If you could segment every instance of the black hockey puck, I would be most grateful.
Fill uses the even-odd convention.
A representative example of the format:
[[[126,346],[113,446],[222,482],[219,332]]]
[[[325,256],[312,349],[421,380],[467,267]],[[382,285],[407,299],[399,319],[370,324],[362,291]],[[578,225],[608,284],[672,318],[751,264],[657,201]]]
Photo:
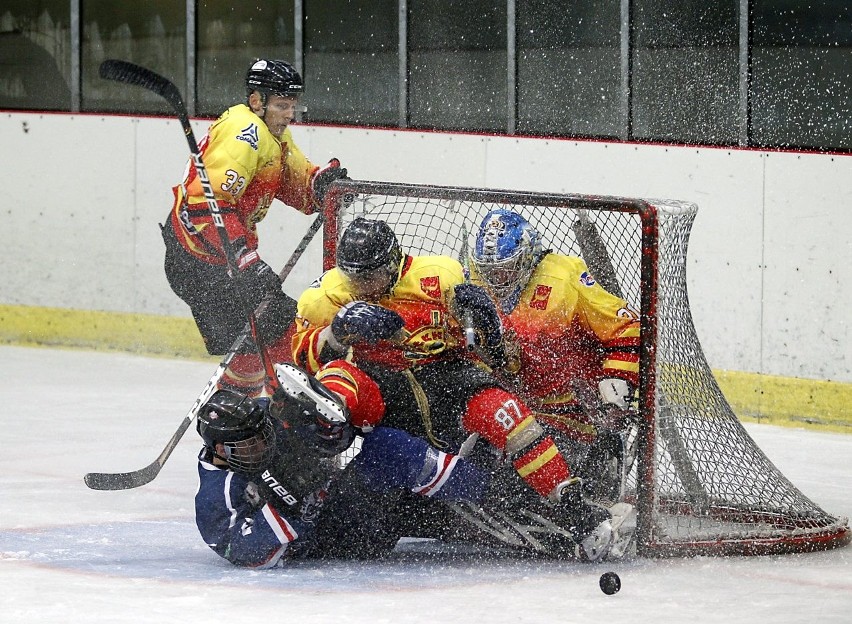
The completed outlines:
[[[621,587],[620,577],[614,572],[610,571],[602,574],[599,580],[599,584],[601,589],[605,594],[612,595],[618,592]]]

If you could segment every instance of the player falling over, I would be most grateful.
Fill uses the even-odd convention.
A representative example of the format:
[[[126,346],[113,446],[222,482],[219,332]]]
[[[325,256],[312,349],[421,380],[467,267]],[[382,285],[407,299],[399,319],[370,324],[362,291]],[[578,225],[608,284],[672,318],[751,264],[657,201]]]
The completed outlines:
[[[299,298],[293,361],[315,374],[329,389],[345,397],[352,408],[353,425],[365,432],[380,424],[406,431],[443,450],[458,453],[471,433],[482,437],[497,453],[490,458],[498,464],[508,461],[522,480],[543,499],[549,501],[562,526],[569,527],[575,543],[584,543],[587,558],[598,559],[619,539],[618,527],[632,511],[619,508],[615,522],[609,510],[584,500],[581,481],[572,474],[569,465],[523,401],[507,389],[465,348],[461,318],[471,317],[482,356],[492,363],[503,363],[501,325],[494,305],[482,287],[466,283],[460,262],[445,256],[408,256],[402,250],[393,231],[385,222],[357,218],[345,229],[338,245],[337,264]]]
[[[173,188],[175,200],[162,232],[166,245],[165,272],[172,289],[189,306],[210,355],[225,355],[245,325],[248,309],[254,310],[266,296],[270,303],[258,320],[260,339],[274,361],[288,361],[291,341],[285,332],[292,324],[296,303],[283,293],[279,277],[258,254],[257,225],[266,215],[274,198],[308,215],[318,210],[331,183],[347,173],[334,158],[322,169],[308,160],[293,140],[289,125],[301,107],[298,101],[304,90],[302,78],[290,64],[280,60],[258,60],[251,65],[245,77],[246,101],[227,109],[211,127],[198,146],[228,235],[235,252],[239,275],[229,276],[220,238],[214,225],[195,166],[190,160],[182,182]],[[255,346],[248,340],[233,358],[219,385],[258,396],[263,389],[265,374]]]
[[[634,417],[631,409],[639,377],[639,352],[640,326],[638,316],[623,299],[609,293],[598,284],[582,259],[545,251],[540,234],[519,214],[503,208],[488,212],[481,222],[471,256],[474,282],[481,283],[496,302],[503,328],[507,356],[496,372],[532,407],[541,422],[561,432],[560,448],[565,448],[565,438],[582,443],[571,445],[579,456],[588,452],[585,464],[577,470],[586,480],[587,490],[599,485],[598,495],[617,500],[622,479],[617,474],[607,481],[601,478],[602,462],[621,451],[623,433]]]
[[[364,441],[360,452],[342,474],[333,457],[350,445],[355,434],[342,401],[305,373],[290,364],[276,364],[276,374],[283,389],[271,399],[256,399],[228,390],[218,390],[199,411],[197,428],[204,442],[198,464],[200,484],[196,496],[196,524],[204,541],[218,554],[237,566],[261,568],[276,567],[296,558],[372,558],[389,554],[401,535],[382,506],[391,499],[391,493],[404,493],[430,500],[478,500],[485,495],[489,477],[466,461],[428,446],[426,442],[398,430],[378,426]]]
[[[195,499],[197,528],[208,546],[226,560],[241,567],[270,568],[305,559],[376,558],[390,555],[401,537],[409,536],[509,546],[542,555],[583,559],[610,554],[605,550],[593,550],[593,538],[578,546],[568,531],[545,520],[537,525],[529,519],[551,512],[525,490],[507,491],[506,484],[463,458],[437,449],[401,430],[379,426],[363,437],[360,453],[341,471],[333,457],[351,444],[355,432],[342,399],[292,364],[276,364],[275,369],[281,388],[271,399],[254,399],[229,390],[218,390],[199,411],[197,429],[204,442],[198,462],[200,484]],[[503,541],[494,539],[495,524],[484,532],[479,524],[462,522],[453,504],[500,508],[516,529]]]

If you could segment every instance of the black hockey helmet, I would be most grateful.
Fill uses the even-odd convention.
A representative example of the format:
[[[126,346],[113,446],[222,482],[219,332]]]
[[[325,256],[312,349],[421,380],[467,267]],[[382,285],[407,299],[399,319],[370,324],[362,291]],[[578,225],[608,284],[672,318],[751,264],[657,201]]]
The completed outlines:
[[[398,279],[404,255],[394,232],[386,222],[358,217],[347,226],[338,243],[336,259],[337,267],[349,283],[356,295],[365,298],[378,298],[390,292]]]
[[[228,463],[229,467],[235,471],[249,474],[265,468],[275,451],[275,431],[273,422],[266,408],[256,401],[244,395],[228,390],[217,390],[200,409],[198,415],[197,429],[205,444],[218,458]],[[221,455],[216,450],[217,443],[224,445],[224,451]]]
[[[255,90],[266,96],[270,94],[288,97],[298,97],[304,92],[304,84],[301,76],[292,65],[282,60],[273,60],[259,59],[254,61],[247,73],[245,82],[248,96]]]

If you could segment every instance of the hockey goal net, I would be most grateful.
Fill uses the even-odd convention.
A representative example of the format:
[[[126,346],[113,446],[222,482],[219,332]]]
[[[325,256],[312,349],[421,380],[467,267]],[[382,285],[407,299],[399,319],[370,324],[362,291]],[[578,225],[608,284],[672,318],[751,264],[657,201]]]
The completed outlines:
[[[766,457],[739,422],[719,388],[706,361],[692,322],[686,286],[687,243],[697,207],[692,203],[593,196],[544,194],[465,188],[350,181],[336,184],[329,195],[325,217],[324,268],[333,267],[337,236],[357,216],[384,220],[393,228],[404,250],[411,255],[446,255],[459,259],[471,248],[479,224],[488,210],[507,207],[523,215],[541,233],[546,247],[560,254],[582,256],[601,285],[622,297],[641,314],[640,385],[637,405],[643,420],[638,432],[638,454],[627,481],[627,499],[638,508],[637,553],[642,556],[675,556],[705,554],[764,554],[828,549],[850,542],[848,520],[830,515],[800,492]],[[351,203],[339,201],[345,193],[355,200]]]

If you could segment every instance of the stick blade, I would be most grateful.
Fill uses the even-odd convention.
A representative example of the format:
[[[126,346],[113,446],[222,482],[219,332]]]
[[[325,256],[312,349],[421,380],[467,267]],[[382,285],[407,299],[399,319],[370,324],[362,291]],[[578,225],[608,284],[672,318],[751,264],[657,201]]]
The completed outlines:
[[[177,110],[185,109],[180,91],[170,80],[142,66],[126,61],[115,59],[106,59],[99,67],[99,74],[101,78],[138,86],[148,89],[164,98]]]
[[[89,473],[84,476],[84,482],[90,489],[97,490],[124,490],[136,488],[146,484],[155,479],[162,467],[158,460],[146,467],[136,471],[121,473]]]

